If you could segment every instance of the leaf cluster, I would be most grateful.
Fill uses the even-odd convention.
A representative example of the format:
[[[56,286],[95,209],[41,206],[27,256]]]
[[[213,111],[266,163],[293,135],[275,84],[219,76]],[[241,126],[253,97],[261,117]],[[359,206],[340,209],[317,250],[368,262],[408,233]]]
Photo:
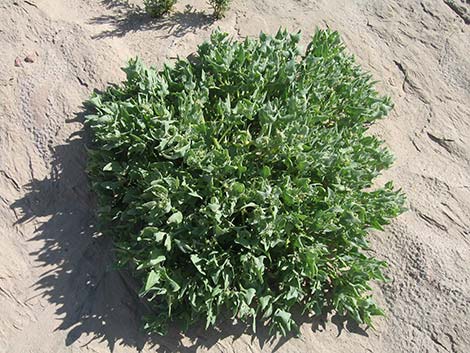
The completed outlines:
[[[171,11],[177,0],[144,0],[144,6],[145,10],[150,16],[158,18]],[[210,4],[214,11],[214,16],[216,19],[220,19],[224,17],[230,6],[230,0],[209,0],[209,4]]]
[[[216,19],[220,19],[224,17],[230,6],[230,1],[232,0],[209,0],[209,4],[211,5],[214,10],[214,15]]]
[[[147,67],[138,59],[131,60],[125,69],[127,81],[89,99],[95,113],[86,117],[93,136],[88,168],[92,187],[97,196],[99,228],[114,239],[120,266],[130,266],[142,284],[141,294],[156,311],[146,324],[149,330],[164,333],[169,321],[178,321],[187,326],[200,320],[212,326],[224,311],[254,325],[260,320],[282,335],[298,329],[292,314],[295,310],[310,314],[334,310],[371,326],[371,316],[383,314],[369,295],[371,280],[383,280],[382,269],[385,263],[369,255],[367,237],[369,229],[380,229],[403,210],[404,196],[389,183],[380,188],[372,189],[373,179],[394,160],[378,138],[366,134],[368,125],[387,114],[392,106],[389,98],[380,96],[374,89],[370,74],[364,73],[345,50],[337,32],[317,30],[304,53],[299,50],[299,35],[280,30],[274,37],[262,34],[256,39],[248,38],[242,42],[232,41],[227,34],[215,31],[209,40],[200,45],[193,60],[181,59],[159,71]]]
[[[144,6],[145,10],[150,16],[155,17],[160,17],[169,12],[172,8],[176,2],[176,0],[144,0]]]

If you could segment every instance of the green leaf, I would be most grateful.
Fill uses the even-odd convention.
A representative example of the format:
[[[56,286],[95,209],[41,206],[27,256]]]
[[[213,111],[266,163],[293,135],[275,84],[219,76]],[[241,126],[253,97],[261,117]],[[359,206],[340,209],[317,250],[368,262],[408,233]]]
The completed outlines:
[[[175,224],[180,224],[182,222],[183,218],[182,212],[178,211],[174,213],[169,217],[167,222],[170,224],[174,223]]]
[[[292,325],[292,323],[291,314],[281,309],[279,309],[275,312],[274,316],[275,320],[277,320],[281,326],[285,333],[291,331]]]
[[[243,183],[235,182],[232,186],[232,192],[236,195],[238,195],[244,193],[245,189],[245,187]]]
[[[267,307],[271,300],[271,295],[266,295],[259,298],[260,306],[261,311],[264,311]]]
[[[159,249],[155,249],[151,251],[149,258],[149,264],[152,266],[154,266],[164,261],[165,261],[166,257],[164,254],[163,250]]]
[[[271,174],[271,168],[270,168],[267,166],[263,166],[261,170],[261,175],[266,178],[270,176]]]
[[[245,300],[247,305],[250,305],[256,293],[256,290],[254,288],[250,288],[246,290],[245,295]]]
[[[194,265],[199,272],[204,275],[206,274],[205,272],[200,265],[201,259],[197,254],[192,254],[190,257],[191,260]]]
[[[158,273],[153,270],[151,271],[150,271],[147,277],[146,283],[145,286],[145,291],[148,291],[153,288],[153,286],[159,282],[160,281],[160,277]]]
[[[156,243],[161,242],[164,238],[166,234],[165,232],[162,232],[158,229],[160,228],[152,227],[146,227],[142,230],[141,235],[142,238],[151,237]]]

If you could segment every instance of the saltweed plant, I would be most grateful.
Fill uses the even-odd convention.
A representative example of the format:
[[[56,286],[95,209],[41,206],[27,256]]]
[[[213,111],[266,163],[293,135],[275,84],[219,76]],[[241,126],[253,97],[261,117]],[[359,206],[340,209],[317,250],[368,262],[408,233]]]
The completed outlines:
[[[153,17],[160,17],[171,10],[173,6],[176,2],[176,0],[144,0],[144,7],[146,12]]]
[[[230,4],[230,0],[209,0],[209,2],[212,7],[214,11],[214,16],[216,19],[220,19],[224,17],[226,12],[229,8]]]
[[[383,280],[382,269],[386,264],[368,254],[367,234],[370,229],[380,229],[402,211],[404,196],[389,183],[373,189],[372,180],[392,163],[392,156],[378,138],[366,134],[368,125],[387,114],[393,104],[374,90],[370,75],[364,73],[345,50],[337,32],[318,30],[303,54],[298,45],[300,35],[280,31],[273,37],[263,34],[257,39],[248,38],[242,42],[231,41],[226,34],[215,31],[190,60],[180,59],[160,71],[145,67],[139,59],[131,60],[125,70],[128,79],[119,86],[111,86],[103,94],[94,94],[90,101],[94,113],[86,118],[93,137],[89,160],[89,176],[97,198],[100,229],[114,239],[119,264],[131,268],[142,284],[141,294],[154,310],[154,315],[146,319],[146,328],[163,334],[170,321],[180,322],[187,326],[201,319],[212,326],[224,312],[254,325],[260,322],[283,334],[298,330],[292,312],[319,314],[333,310],[342,315],[348,315],[360,323],[371,325],[371,316],[383,314],[369,295],[371,280]]]

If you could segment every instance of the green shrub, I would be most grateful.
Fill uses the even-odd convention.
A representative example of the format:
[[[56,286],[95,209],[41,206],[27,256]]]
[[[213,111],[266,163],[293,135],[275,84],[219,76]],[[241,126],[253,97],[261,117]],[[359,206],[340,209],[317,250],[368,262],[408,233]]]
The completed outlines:
[[[145,10],[147,13],[153,17],[160,17],[171,10],[173,6],[176,2],[176,0],[144,0],[144,4]]]
[[[230,4],[230,0],[209,0],[209,2],[212,7],[214,11],[214,16],[216,19],[220,19],[224,17],[226,12],[229,8]]]
[[[89,158],[89,175],[97,198],[100,229],[114,238],[119,265],[131,267],[142,284],[141,294],[156,311],[146,324],[148,330],[163,333],[170,320],[188,325],[203,319],[209,327],[225,310],[246,321],[258,319],[282,335],[298,327],[291,314],[295,310],[317,314],[332,310],[350,316],[359,322],[371,325],[371,316],[383,314],[369,296],[369,280],[383,280],[381,269],[386,263],[368,255],[367,233],[369,229],[380,229],[402,211],[404,196],[389,183],[371,192],[372,179],[392,163],[392,156],[377,138],[366,134],[368,125],[387,114],[392,105],[389,99],[378,95],[368,74],[364,74],[344,48],[337,32],[317,31],[303,55],[298,50],[299,35],[279,31],[274,38],[263,34],[258,38],[233,43],[225,33],[214,32],[209,41],[200,45],[194,60],[180,60],[159,72],[145,67],[139,59],[130,60],[125,82],[91,98],[95,113],[86,118],[94,138]]]

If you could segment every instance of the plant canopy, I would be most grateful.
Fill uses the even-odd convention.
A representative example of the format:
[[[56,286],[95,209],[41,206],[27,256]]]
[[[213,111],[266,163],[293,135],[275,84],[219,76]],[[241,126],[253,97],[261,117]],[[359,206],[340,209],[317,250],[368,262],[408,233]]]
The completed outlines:
[[[164,333],[169,322],[176,321],[188,325],[200,320],[212,326],[224,311],[252,324],[260,322],[283,334],[299,329],[292,313],[319,314],[333,310],[370,326],[372,316],[382,314],[369,293],[371,280],[384,280],[382,272],[385,263],[371,256],[366,238],[370,229],[380,229],[403,210],[404,196],[388,182],[382,187],[373,187],[373,179],[394,160],[379,139],[366,133],[369,125],[389,112],[392,106],[390,99],[376,93],[370,74],[365,74],[346,51],[337,32],[317,30],[304,52],[299,49],[300,35],[280,30],[274,37],[265,34],[239,42],[217,30],[191,59],[180,59],[160,71],[147,67],[138,59],[131,60],[125,70],[128,79],[119,86],[110,86],[104,93],[94,94],[90,100],[94,112],[85,119],[93,135],[88,167],[92,188],[97,196],[97,212],[101,231],[113,237],[119,265],[130,267],[142,285],[141,292],[155,312],[145,320],[149,331]]]

